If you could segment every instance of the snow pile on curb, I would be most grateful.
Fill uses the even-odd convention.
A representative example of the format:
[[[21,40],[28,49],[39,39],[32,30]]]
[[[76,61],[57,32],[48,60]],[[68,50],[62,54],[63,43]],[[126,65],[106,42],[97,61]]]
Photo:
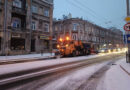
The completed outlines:
[[[44,53],[43,55],[39,54],[33,54],[23,55],[9,56],[0,56],[0,61],[5,61],[12,60],[16,59],[14,60],[19,59],[26,59],[39,58],[44,58],[52,56],[54,56],[54,53]]]

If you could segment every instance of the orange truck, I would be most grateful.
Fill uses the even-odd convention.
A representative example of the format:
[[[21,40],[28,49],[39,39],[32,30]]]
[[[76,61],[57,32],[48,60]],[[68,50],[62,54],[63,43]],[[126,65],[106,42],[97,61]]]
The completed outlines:
[[[91,54],[91,45],[87,44],[88,43],[83,43],[80,41],[70,40],[72,39],[68,36],[67,36],[63,38],[59,38],[57,42],[58,42],[57,47],[58,50],[61,56],[73,56],[86,55]]]

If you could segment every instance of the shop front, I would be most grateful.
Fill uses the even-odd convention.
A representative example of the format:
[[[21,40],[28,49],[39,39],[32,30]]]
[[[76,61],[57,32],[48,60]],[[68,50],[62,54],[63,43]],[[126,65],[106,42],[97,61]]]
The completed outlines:
[[[10,54],[25,54],[25,37],[24,36],[26,35],[18,34],[13,34],[11,35],[10,46],[10,51],[11,49]]]
[[[2,51],[2,33],[0,31],[0,55]]]
[[[42,34],[40,36],[40,41],[42,41],[42,44],[40,44],[44,46],[41,48],[45,50],[43,51],[49,51],[50,47],[50,43],[49,36],[50,35]]]
[[[0,52],[1,50],[1,45],[2,47],[1,43],[2,45],[1,40],[2,40],[0,36]]]

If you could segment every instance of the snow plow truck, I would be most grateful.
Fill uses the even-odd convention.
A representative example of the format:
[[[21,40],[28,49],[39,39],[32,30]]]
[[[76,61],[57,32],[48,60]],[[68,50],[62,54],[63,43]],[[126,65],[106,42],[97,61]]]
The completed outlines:
[[[87,55],[91,54],[91,49],[92,49],[90,44],[84,43],[82,41],[78,40],[77,41],[75,40],[70,40],[72,39],[68,36],[67,36],[63,38],[59,38],[57,42],[59,42],[57,44],[57,48],[59,52],[60,55],[64,57],[65,56],[72,56],[75,57],[73,56]]]

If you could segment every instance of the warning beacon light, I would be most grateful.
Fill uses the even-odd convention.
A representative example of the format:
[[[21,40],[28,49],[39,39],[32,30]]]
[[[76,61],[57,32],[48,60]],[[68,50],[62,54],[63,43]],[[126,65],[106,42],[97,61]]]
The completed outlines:
[[[57,48],[60,48],[60,45],[57,45]]]
[[[71,39],[67,36],[66,39],[68,41]]]
[[[61,38],[58,40],[61,42],[64,40]]]

